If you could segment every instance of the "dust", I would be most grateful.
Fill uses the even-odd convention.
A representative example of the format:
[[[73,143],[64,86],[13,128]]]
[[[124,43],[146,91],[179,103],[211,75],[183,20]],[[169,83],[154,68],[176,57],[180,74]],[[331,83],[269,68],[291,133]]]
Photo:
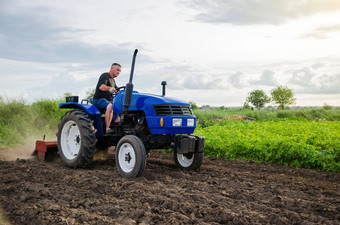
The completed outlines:
[[[23,145],[18,146],[14,147],[4,148],[6,149],[0,149],[0,160],[5,161],[13,161],[18,159],[29,159],[33,158],[32,154],[35,148],[35,144],[37,140],[56,140],[56,137],[50,134],[48,135],[40,135],[42,136],[33,135],[26,138]]]
[[[3,161],[14,161],[18,159],[36,159],[36,156],[32,156],[32,154],[35,148],[35,142],[38,140],[43,140],[43,138],[38,139],[36,138],[32,138],[29,140],[27,140],[25,144],[20,146],[9,148],[4,149],[0,149],[0,160]],[[110,148],[103,149],[97,148],[94,156],[94,160],[103,160],[114,159],[114,157],[115,147],[108,147]],[[56,140],[54,139],[49,137],[49,139],[45,138],[45,142],[46,141]],[[55,158],[58,159],[59,157]]]
[[[21,146],[13,148],[5,149],[0,149],[0,160],[7,161],[13,161],[19,158],[20,159],[29,159],[33,156],[30,155],[32,154],[34,149],[34,145],[24,145],[26,146]]]
[[[114,159],[115,155],[114,156],[115,152],[115,147],[113,146],[111,147],[110,147],[106,149],[104,149],[96,148],[96,153],[94,155],[94,160],[103,160]]]

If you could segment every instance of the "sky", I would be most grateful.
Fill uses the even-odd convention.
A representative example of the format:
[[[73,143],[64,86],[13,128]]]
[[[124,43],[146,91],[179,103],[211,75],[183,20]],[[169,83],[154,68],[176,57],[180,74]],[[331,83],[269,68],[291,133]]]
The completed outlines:
[[[36,0],[0,0],[0,96],[5,99],[22,98],[29,103],[46,98],[53,99],[60,98],[66,91],[85,99],[87,92],[95,87],[100,74],[109,71],[111,63],[116,62],[122,64],[122,72],[116,80],[117,86],[125,86],[129,79],[132,57],[134,49],[139,49],[136,61],[134,77],[134,90],[146,93],[161,94],[161,82],[165,80],[167,84],[166,95],[201,105],[220,106],[242,106],[251,91],[261,89],[268,95],[276,87],[283,84],[294,91],[297,106],[320,106],[327,105],[340,106],[340,0],[169,0],[165,1],[151,0],[142,1],[134,0],[60,0],[56,1]]]

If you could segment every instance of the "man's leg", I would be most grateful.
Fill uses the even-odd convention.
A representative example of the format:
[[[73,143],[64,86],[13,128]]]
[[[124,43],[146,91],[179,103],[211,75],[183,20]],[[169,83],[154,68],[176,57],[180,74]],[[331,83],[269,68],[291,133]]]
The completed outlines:
[[[119,123],[120,122],[120,118],[118,114],[117,117],[115,121],[115,123]]]
[[[105,118],[106,130],[108,130],[110,126],[112,119],[113,115],[112,104],[108,104],[106,110],[105,114]]]

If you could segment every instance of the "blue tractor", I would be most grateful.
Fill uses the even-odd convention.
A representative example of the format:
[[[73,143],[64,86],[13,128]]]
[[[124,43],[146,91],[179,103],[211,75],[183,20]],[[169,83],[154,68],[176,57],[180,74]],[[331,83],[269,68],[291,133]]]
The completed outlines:
[[[121,175],[125,177],[137,177],[141,175],[145,169],[147,156],[152,149],[174,149],[174,158],[176,165],[180,168],[187,170],[195,170],[199,169],[202,163],[204,147],[204,137],[193,135],[196,125],[196,118],[193,114],[190,104],[174,98],[165,97],[165,88],[166,82],[162,82],[163,88],[162,95],[147,94],[134,91],[132,83],[135,61],[138,50],[136,49],[133,56],[129,82],[124,87],[119,87],[120,91],[113,98],[113,102],[114,117],[120,116],[120,123],[111,122],[110,128],[114,131],[108,134],[104,133],[105,121],[101,112],[87,100],[83,100],[79,104],[77,96],[66,97],[66,103],[61,103],[59,108],[66,109],[72,109],[63,116],[58,126],[57,139],[58,152],[62,160],[64,165],[73,168],[85,167],[91,163],[97,146],[107,147],[111,146],[115,146],[115,158],[117,167]]]

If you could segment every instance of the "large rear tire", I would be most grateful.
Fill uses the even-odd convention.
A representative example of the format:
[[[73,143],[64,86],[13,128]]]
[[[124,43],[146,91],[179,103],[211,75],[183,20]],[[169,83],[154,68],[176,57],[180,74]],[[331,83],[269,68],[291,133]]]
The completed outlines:
[[[124,177],[139,177],[143,172],[145,168],[146,164],[146,151],[143,143],[137,136],[131,135],[123,136],[118,143],[116,150],[116,156],[115,156],[117,168],[120,174]]]
[[[177,151],[175,148],[174,153],[174,160],[177,166],[178,167],[185,170],[198,170],[200,167],[202,163],[203,159],[203,153],[189,153],[183,154],[177,153]]]
[[[85,167],[93,161],[93,156],[96,150],[95,146],[97,141],[95,133],[97,133],[93,125],[93,121],[90,119],[86,113],[80,110],[73,110],[66,113],[61,119],[61,121],[58,126],[57,139],[58,152],[65,166],[73,168]]]

